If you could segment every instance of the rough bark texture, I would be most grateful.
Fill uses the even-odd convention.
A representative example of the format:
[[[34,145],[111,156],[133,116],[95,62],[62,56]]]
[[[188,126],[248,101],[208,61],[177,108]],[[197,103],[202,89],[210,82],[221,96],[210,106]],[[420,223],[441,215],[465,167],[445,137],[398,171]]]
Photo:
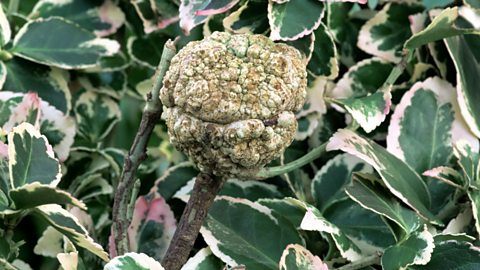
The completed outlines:
[[[225,180],[221,178],[214,177],[208,174],[200,173],[196,178],[195,184],[189,200],[180,220],[179,224],[165,256],[162,262],[162,266],[167,270],[179,270],[184,265],[188,258],[191,250],[198,235],[199,231],[208,212],[223,184]]]

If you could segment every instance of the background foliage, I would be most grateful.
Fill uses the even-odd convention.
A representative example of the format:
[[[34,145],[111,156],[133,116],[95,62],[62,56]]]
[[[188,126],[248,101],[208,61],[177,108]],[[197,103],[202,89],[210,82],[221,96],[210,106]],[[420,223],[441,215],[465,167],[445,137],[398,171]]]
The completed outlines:
[[[113,195],[123,166],[123,157],[130,146],[139,123],[145,95],[148,91],[165,42],[179,36],[177,48],[217,31],[263,34],[296,47],[305,56],[309,78],[308,97],[303,110],[297,114],[299,125],[295,141],[274,165],[285,164],[303,156],[312,149],[326,148],[328,152],[301,168],[261,181],[228,180],[207,217],[191,258],[183,269],[221,269],[243,265],[248,269],[332,269],[344,265],[351,268],[366,263],[368,269],[479,269],[480,191],[479,137],[480,131],[480,95],[478,89],[480,69],[480,2],[475,0],[341,1],[328,3],[316,0],[224,0],[218,1],[170,0],[21,0],[3,1],[0,11],[0,213],[1,217],[0,266],[4,269],[100,269],[110,260],[104,269],[161,269],[160,264],[192,187],[197,172],[193,165],[170,145],[164,123],[158,123],[149,144],[147,160],[141,165],[139,197],[132,200],[131,224],[128,233],[130,253],[116,258],[113,250],[108,255]]]

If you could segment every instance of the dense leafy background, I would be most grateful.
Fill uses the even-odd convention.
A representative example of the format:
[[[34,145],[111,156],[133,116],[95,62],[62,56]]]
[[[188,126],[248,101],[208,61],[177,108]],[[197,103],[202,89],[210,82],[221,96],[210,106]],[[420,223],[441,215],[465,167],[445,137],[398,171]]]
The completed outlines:
[[[475,0],[344,1],[292,0],[205,0],[55,0],[2,1],[0,16],[0,207],[0,265],[3,269],[101,269],[110,260],[104,269],[161,269],[159,263],[171,239],[197,173],[193,165],[170,145],[164,123],[158,123],[148,147],[148,159],[141,165],[138,177],[141,181],[140,195],[136,201],[128,233],[130,253],[115,258],[112,250],[108,256],[113,195],[123,166],[123,158],[132,141],[139,123],[145,95],[148,91],[165,42],[178,36],[178,48],[217,31],[263,34],[296,47],[304,54],[309,76],[308,98],[303,110],[297,116],[299,123],[296,139],[276,165],[300,158],[310,150],[326,145],[328,152],[300,169],[262,181],[228,180],[207,217],[190,259],[184,269],[220,269],[242,265],[249,269],[333,269],[342,265],[370,259],[376,269],[480,269],[480,167],[479,148],[480,126],[480,95],[478,90],[480,71],[480,3]],[[403,71],[394,85],[384,85],[393,69]]]

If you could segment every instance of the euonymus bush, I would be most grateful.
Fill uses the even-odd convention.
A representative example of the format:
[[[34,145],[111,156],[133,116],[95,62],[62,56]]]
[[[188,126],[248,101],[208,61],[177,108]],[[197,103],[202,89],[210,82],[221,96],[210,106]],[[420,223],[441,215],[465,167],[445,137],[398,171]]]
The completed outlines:
[[[181,253],[188,255],[190,248],[172,245],[166,253],[178,224],[180,237],[195,241],[196,233],[182,234],[193,217],[179,220],[187,201],[213,202],[205,219],[196,220],[202,227],[183,270],[260,269],[426,269],[480,269],[480,150],[480,2],[475,0],[341,1],[298,0],[21,0],[5,0],[0,5],[0,269],[162,269],[161,262],[170,270],[171,259]],[[232,36],[236,34],[258,34],[296,48],[306,69],[306,102],[293,118],[299,122],[291,145],[266,167],[244,174],[233,171],[224,175],[248,175],[247,179],[208,179],[189,158],[172,146],[172,132],[160,116],[162,109],[171,110],[169,103],[163,108],[158,95],[164,74],[175,52],[195,40]],[[250,65],[235,78],[248,89],[248,82],[265,70],[286,67],[274,61]],[[177,66],[178,72],[192,73],[216,83],[237,73],[216,68],[213,75],[205,65],[191,72]],[[214,99],[220,108],[227,96],[218,96],[211,85],[189,85],[170,91],[207,90],[201,100]],[[215,145],[215,137],[205,136],[214,126],[192,124],[188,129],[194,140]],[[207,162],[201,164],[202,171],[215,172],[208,150],[189,146],[181,149],[200,153]],[[172,75],[166,75],[162,101],[178,102],[183,97],[167,94]],[[284,124],[284,115],[264,122],[262,128]],[[268,135],[238,150],[258,154],[255,147]],[[266,158],[246,155],[232,161],[239,166],[246,160]],[[196,108],[187,117],[201,117],[204,108]],[[248,55],[249,51],[227,50],[227,54]],[[217,188],[203,189],[197,187],[209,181]],[[212,49],[202,52],[207,59],[218,52]],[[187,63],[198,51],[182,54]],[[208,115],[217,122],[229,115]],[[263,86],[271,92],[278,88],[272,83]],[[296,97],[281,94],[283,103]],[[249,38],[245,50],[256,44]],[[236,137],[246,136],[234,128]],[[295,74],[288,65],[285,74]],[[247,135],[257,134],[254,127]],[[259,71],[250,75],[249,68]]]

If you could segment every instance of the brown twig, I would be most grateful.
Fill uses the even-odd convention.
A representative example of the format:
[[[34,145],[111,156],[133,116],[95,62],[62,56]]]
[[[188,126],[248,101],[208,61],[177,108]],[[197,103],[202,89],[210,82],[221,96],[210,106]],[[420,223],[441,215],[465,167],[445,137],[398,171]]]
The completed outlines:
[[[147,99],[138,131],[129,152],[125,158],[123,169],[114,197],[114,203],[112,211],[113,226],[112,234],[115,245],[115,253],[110,256],[121,255],[128,252],[127,229],[130,222],[127,215],[129,202],[131,197],[131,193],[136,179],[136,172],[140,164],[146,157],[146,147],[155,125],[159,122],[162,110],[161,104],[159,98],[159,92],[163,84],[163,78],[176,51],[174,42],[170,40],[165,43],[161,59],[156,72],[154,84],[151,92],[147,95]]]
[[[222,178],[214,177],[208,174],[200,173],[196,178],[194,186],[188,202],[185,208],[177,228],[164,258],[163,257],[162,266],[167,270],[178,270],[184,265],[188,258],[191,250],[198,235],[199,231],[208,212],[223,184],[225,180]]]

